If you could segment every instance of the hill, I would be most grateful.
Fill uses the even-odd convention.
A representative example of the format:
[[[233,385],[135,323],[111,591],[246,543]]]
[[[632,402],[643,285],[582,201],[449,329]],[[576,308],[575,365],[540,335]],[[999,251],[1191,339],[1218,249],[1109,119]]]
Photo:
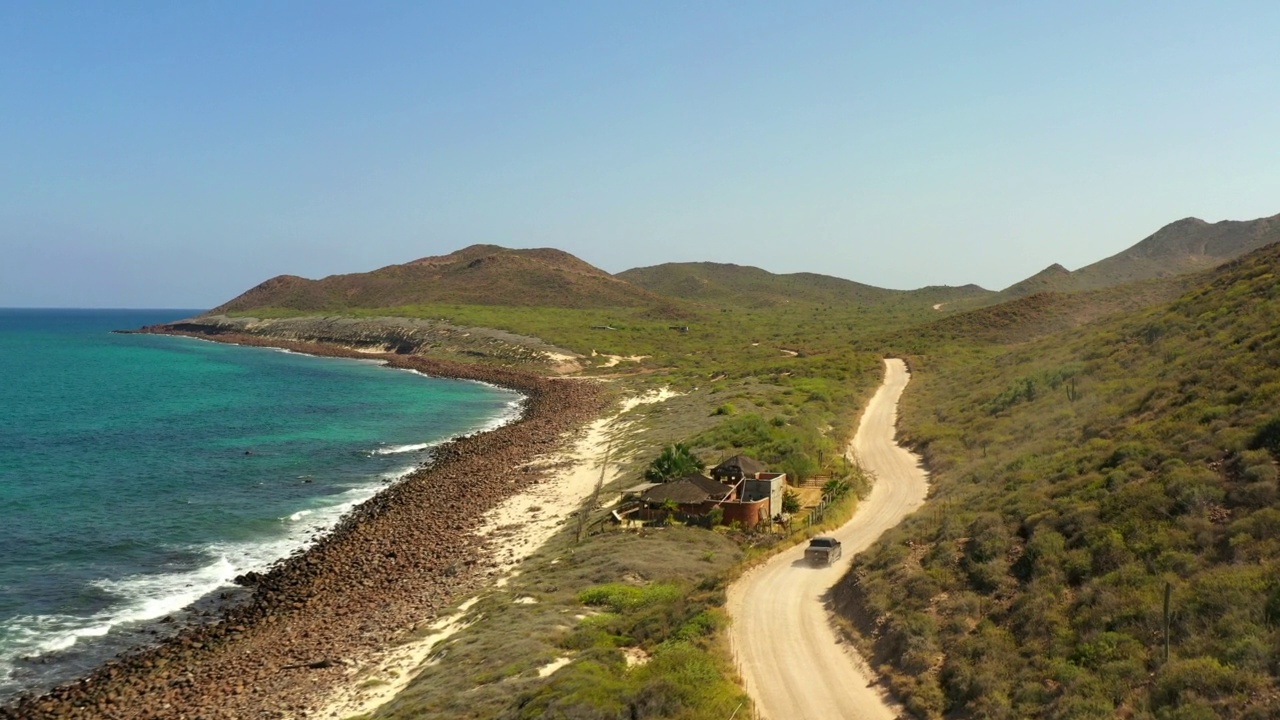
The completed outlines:
[[[1023,297],[1036,294],[1050,292],[1067,292],[1077,289],[1077,285],[1072,273],[1062,265],[1055,263],[1042,271],[1001,291],[1001,295],[1007,297]]]
[[[1173,302],[1109,318],[1013,348],[939,342],[911,359],[917,387],[904,398],[899,430],[924,456],[933,481],[930,504],[860,557],[835,592],[843,613],[863,632],[864,646],[887,671],[893,688],[919,717],[1018,717],[1245,718],[1280,717],[1280,410],[1280,246],[1272,245],[1202,274]]]
[[[1186,218],[1169,224],[1126,250],[1072,272],[1057,264],[1002,291],[1006,297],[1020,297],[1042,292],[1068,292],[1094,290],[1150,279],[1170,277],[1212,268],[1232,259],[1280,241],[1280,215],[1248,221],[1225,221],[1209,223],[1197,218]]]
[[[936,286],[910,291],[890,290],[836,277],[813,273],[776,274],[757,267],[723,263],[696,262],[692,263],[669,263],[619,272],[618,277],[660,295],[721,307],[753,307],[760,308],[799,303],[820,306],[874,305],[892,301],[911,300],[921,303],[947,302],[970,298],[981,298],[995,294],[975,285],[956,287]]]
[[[1044,291],[1000,303],[949,315],[928,325],[898,335],[918,341],[922,339],[969,340],[987,343],[1006,344],[1024,342],[1081,326],[1110,316],[1139,310],[1173,300],[1197,282],[1198,275],[1191,274],[1172,278],[1147,280],[1093,291],[1069,292]]]
[[[818,304],[857,302],[879,302],[893,295],[892,291],[838,278],[809,273],[777,274],[752,266],[707,262],[669,263],[619,272],[618,277],[658,294],[714,305],[764,307],[791,302],[804,302]]]
[[[671,303],[564,252],[553,249],[514,250],[492,245],[474,245],[447,255],[425,258],[364,273],[334,275],[316,281],[290,275],[273,277],[214,310],[209,314],[244,313],[262,309],[280,309],[304,312],[332,312],[353,309],[386,308],[450,303],[478,305],[572,308],[667,308]]]

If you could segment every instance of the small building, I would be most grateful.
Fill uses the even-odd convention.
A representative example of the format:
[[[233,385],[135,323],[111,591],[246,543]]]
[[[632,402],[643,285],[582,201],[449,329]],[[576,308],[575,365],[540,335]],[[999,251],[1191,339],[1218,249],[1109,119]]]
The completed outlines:
[[[746,478],[750,477],[754,478],[757,474],[766,472],[767,468],[764,464],[748,456],[739,454],[726,459],[714,468],[711,472],[712,477],[719,481],[737,483]]]
[[[785,473],[779,473],[759,472],[752,478],[744,479],[741,499],[745,502],[753,502],[764,499],[768,500],[767,509],[768,517],[772,518],[782,513],[783,496],[785,492],[787,477]]]
[[[710,502],[712,508],[717,503],[736,498],[737,487],[718,482],[699,473],[695,473],[674,481],[658,484],[640,493],[639,500],[648,506],[661,507],[670,501],[679,506],[681,514],[698,515],[704,514],[711,508],[701,509]]]
[[[737,523],[745,527],[754,527],[763,522],[767,523],[770,517],[771,497],[767,495],[749,500],[742,498],[740,494],[742,483],[721,483],[697,473],[671,482],[656,485],[641,492],[638,497],[639,506],[637,517],[642,520],[664,520],[670,511],[669,503],[675,503],[675,517],[683,521],[696,521],[707,516],[718,507],[722,512],[721,523],[727,525]]]

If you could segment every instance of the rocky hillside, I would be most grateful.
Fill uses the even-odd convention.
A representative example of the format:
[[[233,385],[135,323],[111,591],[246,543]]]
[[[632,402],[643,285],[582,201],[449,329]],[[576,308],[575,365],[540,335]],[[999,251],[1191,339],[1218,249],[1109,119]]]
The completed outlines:
[[[1056,264],[1027,279],[1006,288],[1001,294],[1010,297],[1021,297],[1041,292],[1069,292],[1100,289],[1148,279],[1170,277],[1215,267],[1235,258],[1280,241],[1280,215],[1249,221],[1225,221],[1211,223],[1195,218],[1186,218],[1167,225],[1135,245],[1117,254],[1072,272]]]
[[[272,278],[214,310],[210,314],[242,314],[264,309],[310,312],[338,312],[351,309],[390,308],[438,304],[496,305],[570,308],[641,307],[665,308],[671,303],[560,250],[544,249],[513,250],[491,245],[476,245],[442,256],[425,258],[364,273],[334,275],[316,281],[286,274]]]
[[[913,714],[922,718],[1271,718],[1280,717],[1280,408],[1280,250],[1277,244],[1202,273],[1175,301],[1127,313],[1012,348],[968,343],[940,344],[912,358],[914,381],[901,406],[900,434],[924,456],[933,483],[929,504],[858,557],[835,593],[838,607],[864,634],[865,646]]]
[[[1074,328],[1111,316],[1139,310],[1173,300],[1197,282],[1198,273],[1169,278],[1153,279],[1091,291],[1071,292],[1042,291],[1004,302],[950,315],[922,328],[913,328],[906,334],[915,339],[967,340],[1001,344],[1024,342]]]
[[[460,326],[436,319],[393,317],[327,317],[313,316],[265,319],[208,314],[172,323],[145,328],[147,332],[174,332],[213,336],[244,335],[290,343],[316,343],[370,353],[419,354],[495,363],[517,367],[531,364],[555,372],[571,372],[579,369],[578,356],[571,351],[551,345],[539,339],[491,328]]]

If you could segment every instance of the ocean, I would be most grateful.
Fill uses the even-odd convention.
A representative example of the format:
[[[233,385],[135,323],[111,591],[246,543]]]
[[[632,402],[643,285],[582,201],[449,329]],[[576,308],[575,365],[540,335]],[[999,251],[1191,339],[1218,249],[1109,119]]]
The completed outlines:
[[[122,651],[153,640],[194,602],[229,589],[236,574],[259,570],[309,544],[345,512],[428,459],[433,446],[450,437],[495,427],[519,413],[518,393],[474,382],[432,378],[367,361],[325,358],[176,337],[109,333],[196,315],[196,310],[0,310],[0,700],[74,678]]]

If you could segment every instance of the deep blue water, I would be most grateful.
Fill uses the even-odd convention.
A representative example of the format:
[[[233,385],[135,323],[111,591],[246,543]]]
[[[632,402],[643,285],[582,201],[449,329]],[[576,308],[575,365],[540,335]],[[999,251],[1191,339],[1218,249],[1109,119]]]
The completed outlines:
[[[173,337],[109,334],[110,330],[176,320],[195,311],[0,310],[0,698],[74,676],[121,650],[150,638],[143,630],[252,569],[260,570],[304,545],[347,510],[426,459],[434,442],[501,423],[516,411],[518,394],[477,383],[430,378],[365,361],[322,358]]]

